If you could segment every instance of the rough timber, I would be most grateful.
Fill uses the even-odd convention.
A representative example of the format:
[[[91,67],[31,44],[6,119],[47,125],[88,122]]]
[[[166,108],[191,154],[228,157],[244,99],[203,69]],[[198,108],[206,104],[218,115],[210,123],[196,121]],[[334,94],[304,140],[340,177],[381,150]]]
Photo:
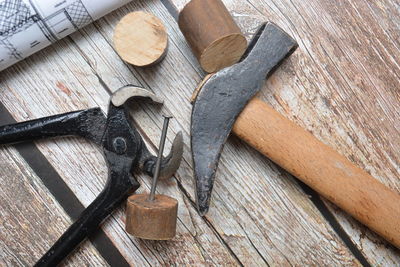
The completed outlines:
[[[123,231],[123,206],[102,226],[106,244],[85,242],[73,257],[68,260],[67,266],[103,266],[114,262],[101,246],[115,246],[126,263],[139,266],[166,265],[245,265],[249,266],[330,265],[359,265],[368,262],[372,265],[395,266],[400,265],[400,252],[330,204],[298,184],[295,179],[233,136],[228,142],[221,161],[210,213],[204,219],[198,216],[193,206],[194,192],[189,146],[185,147],[184,162],[173,180],[159,185],[158,191],[176,197],[180,203],[177,239],[169,242],[151,242],[134,239]],[[226,5],[249,38],[261,21],[272,20],[299,41],[300,48],[269,80],[260,96],[283,114],[305,128],[392,188],[400,193],[400,65],[400,10],[396,1],[386,0],[341,2],[325,0],[247,0],[243,1],[225,0]],[[151,146],[156,147],[162,125],[161,111],[173,113],[177,119],[171,122],[170,138],[179,130],[183,130],[185,143],[189,145],[190,96],[203,75],[169,11],[182,8],[186,1],[137,0],[8,69],[0,73],[0,123],[25,120],[95,106],[106,108],[110,92],[103,88],[102,83],[114,90],[127,83],[140,84],[166,99],[163,109],[143,105],[133,106],[136,121]],[[40,141],[33,146],[26,145],[2,149],[0,155],[0,254],[0,265],[31,265],[66,228],[72,219],[46,186],[43,177],[56,174],[75,195],[80,203],[87,206],[100,191],[106,178],[106,169],[101,155],[97,148],[80,139],[67,138],[55,141]],[[164,21],[170,35],[170,49],[166,59],[159,65],[145,70],[132,68],[119,59],[112,46],[113,28],[122,16],[134,10],[144,10],[153,13]],[[55,173],[41,168],[40,154],[45,157]],[[141,175],[143,190],[149,190],[150,179]]]

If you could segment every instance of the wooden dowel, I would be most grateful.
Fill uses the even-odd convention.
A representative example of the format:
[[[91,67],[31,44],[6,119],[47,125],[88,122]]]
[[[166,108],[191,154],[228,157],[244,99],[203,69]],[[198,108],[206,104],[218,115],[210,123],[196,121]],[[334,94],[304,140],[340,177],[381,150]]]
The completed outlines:
[[[169,240],[175,237],[176,233],[178,202],[176,199],[163,195],[155,195],[154,201],[149,201],[149,194],[139,194],[128,197],[126,213],[126,231],[130,234],[138,238],[152,240]]]
[[[221,0],[192,0],[186,5],[180,13],[178,23],[182,32],[203,69],[209,73],[217,71],[225,67],[230,66],[239,61],[246,50],[247,46],[247,41]]]
[[[114,37],[114,45],[117,52],[123,60],[137,67],[144,67],[153,65],[161,61],[166,55],[168,47],[168,37],[165,26],[163,24],[160,19],[151,14],[140,11],[136,11],[128,14],[122,18],[115,28]]]

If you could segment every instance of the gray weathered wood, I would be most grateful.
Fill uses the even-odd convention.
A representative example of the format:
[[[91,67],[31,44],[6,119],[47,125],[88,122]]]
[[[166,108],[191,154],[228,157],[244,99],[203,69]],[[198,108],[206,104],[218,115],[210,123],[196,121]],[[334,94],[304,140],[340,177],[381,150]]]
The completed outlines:
[[[398,86],[400,71],[397,63],[399,58],[399,26],[390,19],[399,16],[398,6],[390,1],[376,1],[372,2],[358,1],[341,5],[328,1],[224,1],[228,6],[243,29],[254,29],[261,21],[270,20],[276,22],[299,41],[299,49],[277,74],[272,77],[261,94],[264,99],[282,113],[312,132],[321,140],[333,147],[399,193],[400,183],[400,169],[399,158],[400,144],[399,123],[400,107]],[[373,264],[396,265],[400,260],[399,252],[391,247],[387,248],[387,243],[358,223],[328,203],[344,228],[365,256]],[[177,1],[177,6],[182,7],[186,1]],[[248,30],[247,35],[252,36]]]
[[[12,148],[3,148],[0,154],[0,198],[1,205],[0,210],[0,265],[5,266],[26,266],[33,265],[36,259],[40,258],[42,254],[46,252],[46,247],[48,247],[64,232],[71,222],[70,219],[45,187],[41,184],[39,179],[36,175],[26,164],[19,154]],[[89,265],[93,266],[106,265],[106,263],[89,241],[86,241],[76,252],[77,257],[72,257],[65,263],[70,266],[76,266]]]
[[[189,148],[190,96],[203,74],[169,13],[158,0],[134,1],[134,2],[9,69],[0,74],[0,100],[18,121],[90,107],[99,106],[106,112],[109,94],[98,81],[99,76],[112,91],[127,83],[141,84],[166,99],[162,108],[139,103],[131,105],[135,121],[151,147],[157,146],[162,122],[161,112],[170,112],[177,118],[171,122],[169,142],[176,131],[183,130],[186,145],[183,164],[173,180],[160,184],[158,191],[178,198],[180,206],[177,239],[169,242],[153,242],[137,240],[127,235],[123,229],[123,208],[114,213],[102,228],[129,263],[140,266],[181,264],[194,265],[267,265],[359,265],[357,261],[329,224],[295,182],[293,178],[235,138],[230,139],[224,151],[215,188],[211,211],[205,218],[199,217],[193,207],[194,189]],[[224,1],[249,37],[259,22],[268,18],[276,22],[300,41],[300,48],[268,82],[261,95],[279,111],[314,133],[319,138],[332,146],[396,190],[399,190],[399,127],[397,118],[399,114],[398,78],[399,74],[398,61],[398,26],[388,18],[399,13],[389,1],[369,3],[369,10],[364,1],[343,5],[313,0],[288,2],[283,1]],[[136,69],[123,63],[112,48],[112,31],[119,19],[128,12],[141,9],[153,13],[165,22],[170,36],[169,54],[160,65],[145,69]],[[104,160],[96,147],[76,137],[55,141],[41,141],[36,145],[86,207],[101,190],[107,175]],[[373,265],[397,265],[400,261],[399,252],[333,207],[331,208],[339,222]],[[16,159],[1,150],[3,166],[12,166]],[[45,247],[37,248],[34,240],[28,240],[36,257],[45,251]],[[21,171],[1,175],[4,180],[16,173],[30,170],[19,157]],[[33,262],[31,255],[15,255],[17,265],[25,261]],[[142,190],[149,190],[149,179],[141,174]],[[52,209],[49,216],[65,216],[60,210]],[[371,31],[363,22],[376,21]],[[365,47],[352,42],[357,39],[362,43],[372,42]],[[364,55],[368,55],[377,66],[368,63]],[[35,182],[43,187],[36,175],[30,175]],[[320,23],[321,13],[330,23]],[[47,247],[57,238],[58,233],[48,241]],[[7,235],[4,242],[11,242],[12,237]],[[79,261],[80,254],[70,258]],[[354,15],[349,19],[344,11]],[[307,9],[308,4],[318,10]],[[178,7],[183,1],[174,1]]]

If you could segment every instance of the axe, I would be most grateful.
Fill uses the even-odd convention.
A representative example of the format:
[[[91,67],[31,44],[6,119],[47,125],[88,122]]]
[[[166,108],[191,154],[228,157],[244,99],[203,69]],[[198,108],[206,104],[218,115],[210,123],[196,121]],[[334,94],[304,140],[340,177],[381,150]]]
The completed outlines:
[[[400,195],[387,187],[334,150],[318,140],[311,134],[284,117],[267,104],[254,97],[261,88],[265,81],[286,57],[290,55],[297,47],[297,42],[273,23],[266,23],[259,28],[239,63],[222,69],[201,83],[193,103],[191,122],[191,143],[196,185],[196,199],[199,213],[204,216],[209,209],[211,193],[218,164],[224,144],[232,132],[310,187],[396,246],[400,249]],[[198,12],[199,7],[206,8],[205,2],[215,6],[218,1],[202,0],[192,0],[182,11],[179,18],[179,26],[193,49],[193,43],[210,33],[222,30],[217,23],[213,25],[218,30],[210,30],[197,32],[195,39],[189,34],[200,30],[203,20],[206,25],[218,12],[217,8],[210,12]],[[225,14],[225,19],[227,10],[221,7],[218,11]],[[198,20],[193,26],[187,24],[194,21],[196,16]],[[194,53],[199,59],[199,52]],[[192,19],[188,19],[190,13]],[[227,36],[224,32],[221,36]]]

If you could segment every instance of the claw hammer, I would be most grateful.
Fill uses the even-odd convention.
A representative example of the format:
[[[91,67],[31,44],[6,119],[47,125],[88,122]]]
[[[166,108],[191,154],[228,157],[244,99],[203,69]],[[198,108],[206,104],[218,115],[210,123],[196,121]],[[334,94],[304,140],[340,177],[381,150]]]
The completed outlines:
[[[310,133],[284,117],[267,104],[253,96],[261,89],[265,79],[277,68],[279,64],[297,48],[297,43],[281,29],[272,23],[266,23],[261,27],[245,51],[240,33],[228,11],[220,0],[192,0],[182,10],[179,17],[179,26],[203,69],[214,74],[202,82],[197,91],[193,104],[191,123],[191,140],[196,186],[197,205],[201,216],[208,211],[214,179],[222,149],[231,131],[250,145],[329,200],[393,244],[400,249],[400,195],[387,187],[334,150],[317,139]],[[234,65],[243,55],[242,60]]]

